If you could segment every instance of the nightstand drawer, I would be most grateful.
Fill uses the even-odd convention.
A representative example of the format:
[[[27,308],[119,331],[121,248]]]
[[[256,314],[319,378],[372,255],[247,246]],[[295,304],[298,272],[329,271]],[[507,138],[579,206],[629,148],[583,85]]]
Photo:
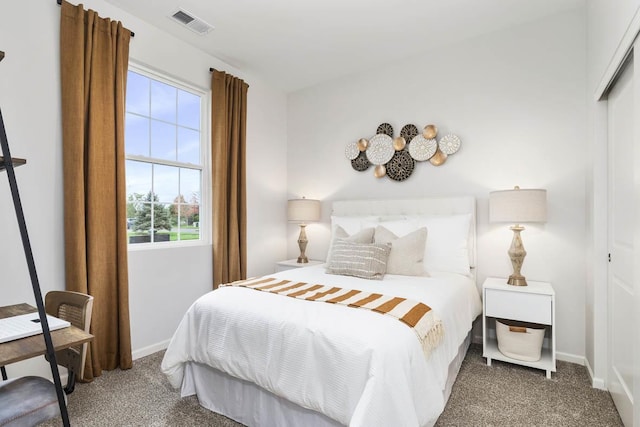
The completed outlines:
[[[546,295],[521,292],[513,292],[494,289],[485,289],[485,304],[486,316],[491,317],[502,318],[534,323],[552,325],[552,299],[550,295]]]

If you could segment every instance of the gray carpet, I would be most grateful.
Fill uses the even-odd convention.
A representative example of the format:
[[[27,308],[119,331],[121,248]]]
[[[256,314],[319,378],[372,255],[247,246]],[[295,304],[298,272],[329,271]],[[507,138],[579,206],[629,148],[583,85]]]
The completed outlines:
[[[481,356],[481,347],[473,344],[466,357],[448,403],[436,426],[623,426],[608,392],[590,388],[588,375],[584,366],[558,361],[558,371],[550,381],[546,379],[543,371],[497,362],[489,368]],[[172,389],[159,370],[163,351],[135,361],[132,370],[106,372],[92,383],[77,385],[76,390],[69,398],[68,405],[72,426],[187,426],[236,427],[240,424],[200,407],[195,397],[181,399],[178,392]],[[59,426],[62,422],[52,421],[44,426]]]
[[[435,426],[570,426],[624,426],[608,392],[592,388],[586,367],[562,361],[557,361],[557,372],[552,374],[552,378],[547,380],[544,371],[492,360],[492,367],[486,366],[486,359],[482,358],[482,346],[472,345],[464,361],[448,402]]]

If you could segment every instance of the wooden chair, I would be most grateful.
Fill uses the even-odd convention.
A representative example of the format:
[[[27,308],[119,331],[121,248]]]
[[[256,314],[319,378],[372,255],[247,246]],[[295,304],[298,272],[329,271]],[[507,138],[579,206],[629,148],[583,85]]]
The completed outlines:
[[[45,297],[45,309],[48,314],[68,321],[74,326],[88,333],[90,328],[93,302],[93,297],[89,295],[81,293],[69,291],[49,291]],[[68,368],[68,377],[67,384],[64,390],[67,395],[74,391],[76,377],[82,379],[84,371],[88,342],[80,346],[68,348],[55,353],[57,364]]]

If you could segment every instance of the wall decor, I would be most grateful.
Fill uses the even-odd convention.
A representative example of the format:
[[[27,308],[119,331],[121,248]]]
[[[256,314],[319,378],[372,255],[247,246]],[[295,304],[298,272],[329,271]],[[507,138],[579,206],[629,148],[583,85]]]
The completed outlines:
[[[420,132],[415,124],[407,124],[402,127],[399,136],[394,138],[392,125],[388,123],[381,123],[376,130],[376,134],[369,139],[363,138],[348,143],[345,148],[345,155],[355,171],[364,171],[374,164],[374,177],[379,178],[386,176],[395,181],[404,181],[410,176],[415,168],[416,162],[428,162],[434,166],[440,166],[445,163],[448,157],[458,152],[461,146],[461,139],[453,133],[447,133],[438,140],[438,127],[433,124],[426,124]]]
[[[442,152],[448,155],[453,154],[457,152],[461,144],[460,138],[457,136],[452,134],[448,134],[443,137],[439,140],[438,146]]]
[[[367,157],[372,164],[378,165],[382,165],[388,162],[393,157],[395,150],[393,146],[393,142],[392,137],[384,133],[380,133],[372,137],[369,142],[366,152]]]
[[[430,159],[435,153],[438,147],[437,139],[428,139],[421,135],[417,135],[412,141],[409,147],[409,153],[414,160],[421,161],[425,161]]]
[[[377,129],[376,134],[385,134],[391,137],[393,137],[393,128],[390,124],[386,123],[383,123],[379,125]]]
[[[360,152],[360,154],[355,159],[351,160],[351,164],[353,168],[354,169],[361,172],[367,170],[371,165],[371,164],[368,159],[365,152]]]
[[[424,126],[423,132],[423,136],[427,139],[432,139],[436,137],[437,135],[438,130],[436,126],[432,124],[431,124]]]
[[[345,156],[348,160],[352,160],[356,158],[357,158],[361,151],[358,146],[356,142],[351,142],[346,145],[345,150]]]
[[[446,160],[448,156],[444,153],[438,148],[433,156],[429,159],[430,163],[434,165],[435,166],[439,166],[443,164]]]
[[[400,136],[404,138],[408,144],[409,143],[410,143],[415,136],[418,135],[418,129],[415,125],[411,124],[407,124],[401,129]]]
[[[415,166],[415,162],[411,155],[406,151],[402,150],[396,152],[391,160],[387,163],[386,172],[390,179],[397,181],[403,181],[411,175]]]
[[[380,178],[384,176],[386,173],[386,167],[383,165],[376,165],[374,169],[374,175],[376,178]]]
[[[404,137],[400,136],[393,139],[393,146],[395,150],[396,151],[400,151],[404,149],[406,145],[406,140]]]

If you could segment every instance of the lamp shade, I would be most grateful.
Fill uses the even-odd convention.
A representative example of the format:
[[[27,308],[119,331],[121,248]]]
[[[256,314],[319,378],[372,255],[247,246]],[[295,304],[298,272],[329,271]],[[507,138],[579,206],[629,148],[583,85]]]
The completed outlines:
[[[546,222],[547,216],[546,190],[540,189],[522,189],[516,187],[511,190],[495,191],[490,193],[489,202],[489,218],[490,222],[507,222],[511,223]]]
[[[304,223],[318,221],[320,218],[320,201],[311,199],[301,198],[303,199],[298,199],[288,200],[288,207],[287,212],[288,222]]]

